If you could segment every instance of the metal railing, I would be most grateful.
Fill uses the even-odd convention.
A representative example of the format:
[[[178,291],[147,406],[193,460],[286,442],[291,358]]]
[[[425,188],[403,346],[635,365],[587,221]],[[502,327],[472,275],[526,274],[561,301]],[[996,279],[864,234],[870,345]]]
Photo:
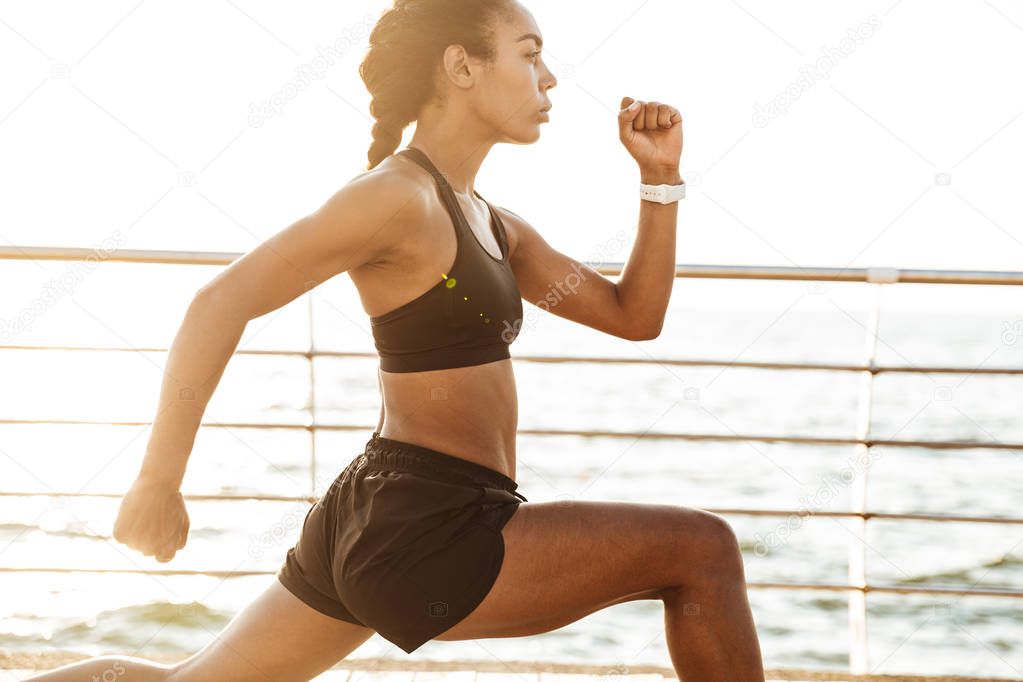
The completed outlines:
[[[748,582],[749,588],[842,591],[849,592],[850,674],[868,673],[866,601],[867,592],[1023,598],[1023,589],[870,584],[867,579],[865,534],[867,522],[874,519],[982,524],[1023,524],[1023,517],[952,515],[925,513],[887,513],[870,511],[865,503],[872,447],[906,447],[930,449],[969,449],[1022,450],[1023,442],[880,439],[871,437],[874,376],[884,373],[1023,375],[1023,368],[876,365],[881,286],[900,283],[991,285],[1023,285],[1023,272],[1004,272],[855,268],[677,265],[676,278],[794,280],[860,282],[876,287],[866,334],[863,364],[726,361],[710,359],[636,358],[515,355],[515,362],[672,365],[802,371],[852,372],[862,374],[856,436],[819,437],[792,435],[520,429],[518,434],[538,436],[580,436],[609,438],[763,442],[853,446],[863,469],[852,490],[852,510],[833,512],[799,509],[703,508],[722,515],[769,516],[820,516],[852,519],[855,538],[850,543],[848,583],[844,584],[786,582]],[[243,495],[184,495],[189,500],[315,501],[316,462],[315,435],[317,431],[367,431],[375,426],[319,423],[316,418],[314,360],[318,357],[349,358],[376,358],[376,353],[327,351],[315,348],[312,299],[307,294],[310,346],[304,351],[238,350],[237,355],[305,357],[309,363],[310,423],[203,423],[202,428],[302,429],[310,433],[311,496]],[[243,253],[120,250],[104,255],[103,261],[174,265],[228,265]],[[0,572],[51,572],[140,573],[156,575],[200,575],[220,577],[272,575],[273,571],[78,569],[59,567],[0,567]],[[78,261],[95,258],[94,250],[56,247],[0,247],[0,260],[43,260]],[[167,352],[167,348],[102,348],[78,346],[0,345],[0,349],[59,350],[82,352]],[[31,420],[0,419],[0,425],[31,424],[146,426],[150,422],[73,420],[69,419]],[[120,498],[119,494],[2,491],[0,497],[71,497]],[[596,271],[613,277],[621,274],[623,263],[590,265]]]

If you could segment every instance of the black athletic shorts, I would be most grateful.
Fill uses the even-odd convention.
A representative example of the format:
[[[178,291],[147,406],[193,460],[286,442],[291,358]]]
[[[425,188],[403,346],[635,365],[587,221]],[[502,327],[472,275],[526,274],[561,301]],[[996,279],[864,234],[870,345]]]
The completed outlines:
[[[481,603],[498,576],[504,556],[503,527],[526,498],[516,491],[517,482],[497,471],[455,456],[410,443],[384,438],[375,431],[362,453],[353,459],[306,515],[300,536],[276,574],[281,583],[300,600],[326,615],[373,629],[408,653],[457,624]]]

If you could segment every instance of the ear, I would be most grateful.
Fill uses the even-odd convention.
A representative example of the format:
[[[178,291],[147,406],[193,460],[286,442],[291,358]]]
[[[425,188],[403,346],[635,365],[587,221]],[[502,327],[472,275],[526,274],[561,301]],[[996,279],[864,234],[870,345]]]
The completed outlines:
[[[442,62],[443,72],[446,78],[458,87],[466,88],[472,85],[475,77],[477,65],[473,63],[464,47],[458,44],[452,44],[447,47],[444,53]]]

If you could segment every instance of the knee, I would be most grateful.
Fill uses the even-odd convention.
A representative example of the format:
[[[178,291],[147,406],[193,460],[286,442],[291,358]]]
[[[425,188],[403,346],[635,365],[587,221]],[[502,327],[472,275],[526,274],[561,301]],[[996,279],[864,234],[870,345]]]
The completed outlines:
[[[740,542],[732,525],[723,517],[715,513],[703,511],[707,528],[707,540],[710,552],[723,563],[738,562],[741,566],[741,551]]]
[[[734,529],[725,518],[717,514],[697,509],[690,509],[683,524],[684,532],[680,540],[686,580],[682,584],[700,584],[730,582],[744,579],[744,573],[740,542]]]
[[[197,660],[203,652],[199,651],[188,658],[168,666],[164,675],[160,680],[163,682],[192,682],[201,678],[199,671],[199,667],[195,664]]]
[[[185,661],[181,661],[169,668],[160,682],[190,682],[194,677],[191,672],[184,666]]]

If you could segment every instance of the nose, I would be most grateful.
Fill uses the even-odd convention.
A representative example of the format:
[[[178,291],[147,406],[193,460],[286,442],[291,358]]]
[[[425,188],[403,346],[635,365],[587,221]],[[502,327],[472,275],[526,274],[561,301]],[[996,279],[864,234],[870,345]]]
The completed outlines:
[[[544,89],[547,90],[557,86],[558,82],[557,78],[552,71],[548,67],[547,71],[548,77],[546,83],[547,83]]]

